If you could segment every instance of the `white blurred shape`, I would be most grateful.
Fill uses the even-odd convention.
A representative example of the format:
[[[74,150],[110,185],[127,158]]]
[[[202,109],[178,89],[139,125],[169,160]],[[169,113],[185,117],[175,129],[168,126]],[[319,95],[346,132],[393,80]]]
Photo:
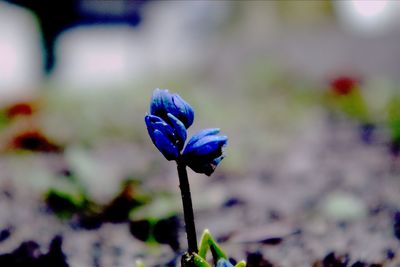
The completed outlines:
[[[6,82],[12,80],[14,75],[17,73],[18,61],[18,51],[16,51],[15,46],[0,39],[0,54],[1,60],[0,71],[1,75],[0,76],[3,80],[1,81]]]
[[[146,61],[143,57],[143,53],[137,55],[135,61],[131,61],[130,56],[140,42],[134,31],[127,26],[88,26],[72,29],[62,34],[57,41],[57,67],[55,75],[56,79],[68,87],[82,89],[93,89],[101,87],[105,88],[114,86],[124,82],[131,76],[132,72],[136,74],[141,72],[139,68],[146,66]]]
[[[391,0],[349,0],[347,1],[333,1],[340,20],[344,25],[347,28],[357,33],[367,35],[378,35],[387,32],[393,28],[400,13],[400,2]]]
[[[35,19],[30,12],[16,6],[0,2],[0,96],[2,100],[13,100],[17,98],[25,97],[33,93],[37,87],[41,79],[42,71],[42,58],[38,28]]]
[[[146,10],[145,19],[142,26],[148,35],[149,44],[153,47],[151,60],[160,73],[175,71],[186,71],[202,64],[212,50],[213,39],[219,33],[221,33],[220,29],[229,17],[231,10],[231,6],[228,2],[222,1],[161,1],[150,4]]]
[[[149,4],[144,15],[144,22],[137,28],[121,25],[80,26],[64,32],[57,40],[57,64],[54,79],[68,89],[80,91],[85,90],[111,89],[129,82],[136,82],[141,79],[150,78],[154,80],[182,71],[188,71],[200,65],[208,56],[204,53],[213,48],[209,46],[210,39],[215,38],[217,32],[215,28],[222,25],[228,17],[230,9],[228,4],[223,2],[191,1],[186,2],[178,1],[173,1],[166,3],[161,1]]]
[[[371,1],[371,0],[366,1],[364,0],[352,0],[351,3],[354,7],[355,11],[363,17],[374,17],[381,16],[385,11],[388,5],[388,0]]]

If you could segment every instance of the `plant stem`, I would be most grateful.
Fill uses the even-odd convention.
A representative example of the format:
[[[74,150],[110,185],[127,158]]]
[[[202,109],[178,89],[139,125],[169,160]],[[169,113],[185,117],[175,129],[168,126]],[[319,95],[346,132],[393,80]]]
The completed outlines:
[[[180,161],[177,161],[177,167],[180,185],[179,185],[181,193],[182,200],[185,225],[188,243],[188,253],[190,254],[198,252],[196,232],[194,218],[192,203],[190,188],[186,168],[186,164]]]

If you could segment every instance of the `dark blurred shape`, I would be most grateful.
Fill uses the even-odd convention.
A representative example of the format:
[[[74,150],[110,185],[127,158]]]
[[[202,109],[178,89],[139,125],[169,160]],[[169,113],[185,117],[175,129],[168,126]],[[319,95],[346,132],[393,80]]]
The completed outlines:
[[[345,254],[336,256],[334,252],[330,253],[323,259],[324,266],[328,267],[332,266],[343,267],[347,266],[350,260],[349,255]]]
[[[96,230],[100,228],[102,226],[103,222],[103,218],[99,214],[95,214],[89,213],[90,214],[83,213],[79,213],[81,214],[76,214],[73,218],[70,223],[71,227],[76,230],[82,229],[87,230]]]
[[[130,222],[130,232],[133,236],[139,240],[144,242],[148,240],[150,236],[151,226],[150,222],[147,220],[136,220]]]
[[[349,76],[341,76],[331,81],[331,85],[332,89],[336,94],[341,95],[346,95],[350,93],[358,83],[355,79]]]
[[[70,226],[74,229],[94,230],[100,228],[102,224],[107,222],[114,223],[125,223],[129,222],[129,216],[131,211],[136,208],[145,204],[147,200],[147,196],[138,193],[138,181],[132,180],[128,180],[123,183],[121,191],[117,195],[111,202],[105,205],[97,203],[88,197],[84,192],[85,190],[81,188],[76,184],[78,192],[71,192],[63,191],[63,189],[51,189],[46,193],[45,200],[46,205],[50,211],[54,213],[58,217],[62,219],[70,219]],[[65,168],[60,174],[65,178],[69,179],[73,183],[77,183],[74,179],[73,172]]]
[[[390,154],[394,157],[399,157],[400,153],[400,140],[393,140],[389,142],[389,146],[388,144]]]
[[[141,11],[143,4],[151,0],[95,0],[75,0],[63,1],[41,0],[5,0],[11,3],[16,4],[29,9],[37,15],[38,21],[43,33],[44,47],[46,51],[45,62],[45,69],[48,74],[52,71],[56,61],[55,54],[55,41],[59,34],[66,30],[80,25],[103,24],[126,24],[134,27],[139,25],[141,21]]]
[[[0,256],[0,265],[3,266],[38,266],[34,263],[39,260],[41,253],[39,244],[34,241],[25,241],[15,250],[9,254],[5,254]]]
[[[325,267],[346,267],[348,264],[350,260],[348,254],[336,256],[335,252],[331,252],[327,254],[322,261],[319,261],[313,264],[314,267],[320,267],[318,266]]]
[[[240,198],[236,197],[232,197],[228,199],[223,203],[223,207],[226,208],[230,208],[236,206],[238,206],[246,204],[246,202]]]
[[[374,133],[376,129],[376,125],[372,123],[368,122],[367,122],[360,125],[360,136],[362,141],[366,144],[372,144],[374,140]]]
[[[74,214],[81,210],[83,207],[82,208],[82,203],[79,203],[73,199],[73,197],[61,192],[59,192],[55,190],[49,190],[45,198],[45,200],[47,207],[59,217],[65,219],[65,218],[69,218]]]
[[[9,226],[4,229],[0,231],[0,243],[6,241],[11,235],[13,231],[13,227],[11,226]]]
[[[400,211],[398,211],[400,210],[396,211],[393,217],[393,232],[395,236],[399,241],[400,239]]]
[[[27,150],[35,152],[56,153],[61,152],[62,150],[61,146],[58,145],[51,141],[39,131],[28,131],[15,135],[10,143],[12,149],[16,149]]]
[[[396,254],[394,250],[390,248],[388,248],[388,250],[387,248],[385,252],[386,254],[386,258],[389,260],[393,260],[396,256]]]
[[[170,246],[174,251],[178,251],[180,247],[179,242],[179,235],[180,221],[177,216],[172,216],[157,220],[151,220],[147,219],[131,221],[130,224],[130,231],[133,236],[139,240],[144,242],[148,241],[153,240],[160,244],[166,244]]]
[[[180,247],[179,242],[178,233],[180,225],[179,217],[175,216],[171,216],[171,217],[158,221],[154,226],[153,234],[156,241],[161,244],[168,244],[174,251],[178,251]]]
[[[123,186],[121,192],[106,206],[102,212],[102,216],[106,222],[117,223],[127,222],[129,219],[129,214],[131,210],[140,206],[144,204],[144,200],[137,197],[136,193],[137,189],[138,183],[137,181],[126,181]]]
[[[352,267],[382,267],[383,265],[384,264],[376,263],[368,263],[361,261],[357,261],[350,266]]]
[[[276,245],[280,244],[283,240],[283,238],[281,237],[270,237],[272,238],[268,238],[260,240],[259,243],[267,245]]]
[[[228,260],[229,262],[230,263],[235,266],[237,264],[237,260],[231,257],[230,256]]]
[[[25,241],[15,250],[13,252],[0,255],[0,266],[11,267],[56,267],[67,267],[69,266],[66,261],[66,257],[62,250],[62,236],[57,236],[53,238],[49,247],[48,253],[42,254],[39,244],[34,241]]]
[[[247,265],[245,266],[250,267],[274,267],[275,265],[266,259],[264,257],[261,252],[250,252],[252,253],[247,253],[247,261],[246,259]]]
[[[362,261],[358,261],[354,263],[353,263],[351,267],[367,267],[367,263],[366,263]]]
[[[52,266],[63,267],[67,267],[69,266],[66,261],[66,257],[62,250],[62,236],[58,235],[53,238],[53,239],[50,244],[48,253],[47,254],[42,256],[42,266]]]
[[[73,171],[67,168],[63,168],[65,169],[61,169],[58,173],[60,176],[64,177],[69,178],[73,177],[74,174]]]

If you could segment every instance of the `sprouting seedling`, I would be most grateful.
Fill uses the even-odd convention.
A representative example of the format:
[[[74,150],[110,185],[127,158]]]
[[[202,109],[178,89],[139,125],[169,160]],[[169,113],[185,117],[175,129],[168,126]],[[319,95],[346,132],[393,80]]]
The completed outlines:
[[[372,120],[369,108],[361,89],[360,82],[354,78],[349,76],[340,76],[330,82],[330,88],[327,101],[337,110],[344,114],[349,118],[356,121],[360,124],[360,137],[363,142],[367,144],[373,143],[374,131],[376,127]]]
[[[193,267],[191,266],[205,267],[210,266],[205,259],[206,253],[210,249],[217,263],[217,267],[232,266],[227,260],[227,256],[219,247],[212,237],[208,230],[204,231],[200,244],[200,251],[198,248],[192,203],[189,182],[186,167],[189,166],[193,171],[210,176],[223,158],[223,149],[226,145],[228,140],[227,136],[218,135],[220,130],[216,128],[202,130],[197,133],[185,144],[187,137],[187,129],[193,124],[194,118],[194,111],[192,107],[177,94],[173,94],[165,89],[156,89],[153,93],[150,105],[150,114],[146,114],[145,121],[148,131],[152,141],[157,148],[164,156],[169,161],[176,161],[183,207],[183,211],[188,244],[188,251],[182,258],[182,266]],[[245,262],[241,262],[236,266],[245,266]]]
[[[400,101],[400,97],[399,95],[395,95],[393,96],[392,96],[387,105],[387,111],[386,109],[387,117],[387,121],[388,127],[390,134],[390,150],[393,155],[394,156],[398,156],[400,152]]]
[[[369,121],[369,116],[367,106],[364,98],[360,90],[360,86],[358,81],[352,77],[346,76],[341,76],[333,80],[332,80],[330,84],[331,100],[336,107],[340,109],[343,113],[352,118],[364,123]]]

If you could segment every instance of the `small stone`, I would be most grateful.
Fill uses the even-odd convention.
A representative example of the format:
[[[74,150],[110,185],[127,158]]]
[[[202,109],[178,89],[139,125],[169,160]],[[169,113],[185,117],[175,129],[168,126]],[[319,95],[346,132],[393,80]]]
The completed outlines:
[[[341,221],[347,221],[354,220],[365,217],[368,211],[364,203],[359,199],[355,196],[343,193],[335,193],[328,196],[323,202],[321,206],[321,210],[324,215],[329,218],[334,220]]]

